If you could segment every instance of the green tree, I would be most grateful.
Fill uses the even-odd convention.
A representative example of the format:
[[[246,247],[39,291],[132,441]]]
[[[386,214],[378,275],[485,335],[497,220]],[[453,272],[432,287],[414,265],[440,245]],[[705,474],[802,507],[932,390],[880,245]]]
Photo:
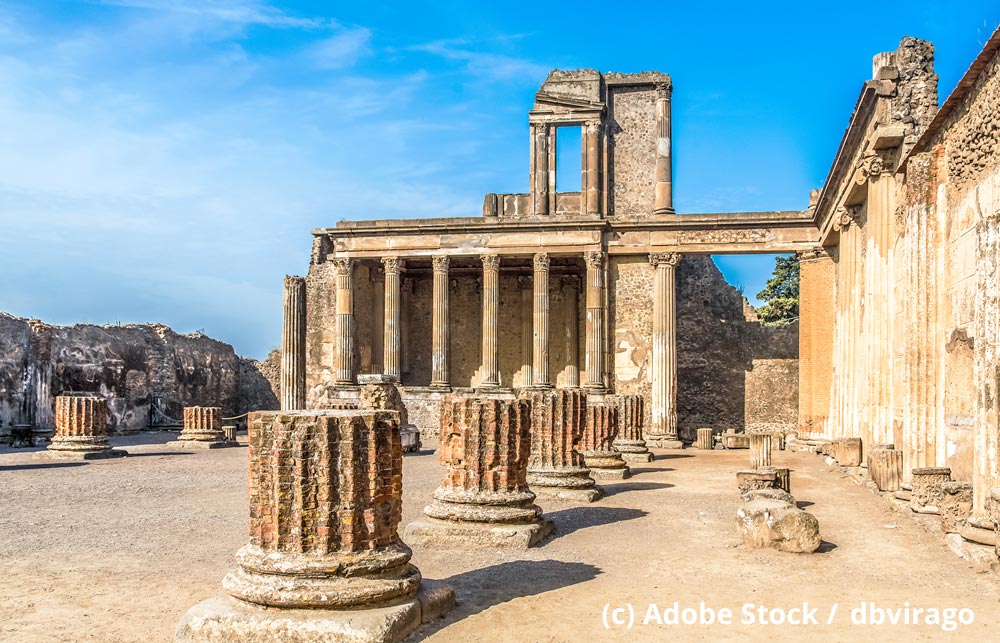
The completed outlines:
[[[799,313],[799,293],[800,275],[798,258],[794,255],[789,256],[776,256],[775,261],[775,267],[773,275],[769,280],[763,290],[757,294],[757,298],[767,303],[757,310],[758,318],[762,324],[772,326],[782,325],[798,319]]]

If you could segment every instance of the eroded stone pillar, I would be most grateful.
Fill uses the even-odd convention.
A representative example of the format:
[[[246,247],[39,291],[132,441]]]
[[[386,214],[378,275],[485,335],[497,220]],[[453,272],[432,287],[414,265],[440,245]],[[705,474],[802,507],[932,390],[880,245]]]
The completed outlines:
[[[46,451],[37,453],[35,457],[84,460],[120,457],[127,455],[126,450],[112,449],[108,435],[108,408],[106,399],[102,396],[83,394],[68,394],[55,397],[55,432]]]
[[[603,496],[603,489],[596,484],[579,449],[585,427],[586,396],[582,391],[573,389],[538,390],[526,390],[521,399],[531,401],[531,452],[527,473],[527,480],[531,490],[541,497],[557,498],[591,502],[598,500]]]
[[[433,274],[432,348],[432,375],[431,386],[438,387],[449,387],[449,265],[450,261],[448,256],[436,256],[432,258]]]
[[[209,449],[229,447],[233,447],[238,444],[227,439],[222,429],[222,407],[208,407],[195,406],[183,408],[183,428],[176,441],[168,442],[169,446],[188,448],[198,448]]]
[[[249,543],[236,553],[237,566],[223,579],[223,587],[235,600],[210,599],[192,608],[177,627],[177,641],[255,640],[341,640],[346,629],[360,640],[398,641],[453,605],[453,594],[447,587],[428,592],[417,568],[410,564],[411,550],[397,536],[402,500],[402,454],[396,413],[384,411],[251,412],[249,419]]]
[[[532,125],[533,157],[533,174],[532,178],[533,184],[532,188],[533,198],[533,214],[538,215],[549,215],[549,150],[550,128],[548,124],[537,123]]]
[[[578,275],[564,275],[562,279],[562,290],[565,303],[564,317],[565,321],[563,334],[564,340],[564,351],[567,356],[567,363],[565,369],[565,387],[579,387],[579,368],[578,361],[579,349],[578,326],[578,311],[579,279]]]
[[[414,284],[413,278],[404,278],[402,281],[402,288],[400,297],[402,309],[400,316],[400,336],[401,344],[400,348],[401,356],[401,367],[402,373],[400,381],[402,384],[402,375],[407,375],[411,373],[411,363],[409,347],[410,317]]]
[[[297,410],[305,408],[306,398],[305,382],[306,346],[306,302],[305,279],[297,276],[286,276],[284,282],[283,302],[284,316],[282,333],[280,386],[281,406],[282,410]]]
[[[533,361],[533,291],[532,278],[526,275],[518,276],[518,283],[521,296],[521,361],[522,365],[519,374],[518,387],[528,387],[532,385],[533,381],[532,365]]]
[[[772,437],[770,434],[756,433],[749,434],[749,443],[751,459],[751,468],[756,469],[771,467],[771,455]]]
[[[696,429],[696,447],[703,450],[710,450],[714,449],[714,432],[712,428],[704,427]]]
[[[893,492],[898,491],[902,480],[903,460],[903,452],[894,448],[893,444],[878,445],[873,449],[868,451],[867,458],[868,472],[872,480],[880,491]]]
[[[383,374],[393,379],[397,382],[401,381],[401,321],[400,298],[400,271],[403,267],[403,261],[397,257],[385,257],[381,260],[384,267],[385,279],[384,302],[384,320],[385,328],[383,338]]]
[[[664,84],[657,87],[657,97],[655,105],[657,134],[654,179],[655,198],[654,205],[654,213],[659,214],[670,213],[674,211],[672,200],[671,104],[670,99],[671,89],[670,85]]]
[[[653,301],[651,378],[652,426],[646,437],[649,444],[663,448],[683,448],[683,443],[678,437],[676,403],[677,375],[675,270],[681,259],[680,253],[655,253],[648,256],[654,268]]]
[[[408,412],[395,379],[385,374],[358,374],[358,382],[360,386],[358,402],[353,406],[343,406],[339,408],[357,408],[369,410],[387,410],[397,412],[400,428],[402,451],[407,452],[419,452],[421,445],[419,429],[408,421]]]
[[[499,296],[499,268],[500,262],[499,255],[481,255],[483,267],[482,342],[482,375],[480,387],[485,388],[499,388],[498,320]]]
[[[595,215],[600,213],[600,123],[596,121],[589,121],[582,128],[582,147],[585,157],[582,167],[583,174],[581,186],[581,211],[585,214]]]
[[[446,468],[445,477],[433,495],[434,501],[423,510],[428,519],[409,524],[404,535],[409,542],[465,547],[477,546],[527,548],[538,543],[553,530],[553,522],[541,519],[541,509],[534,504],[535,494],[529,490],[526,476],[530,449],[530,403],[526,400],[486,397],[449,396],[442,402],[439,455],[441,464]]]
[[[585,262],[587,267],[586,307],[585,367],[586,373],[584,387],[596,393],[605,391],[604,370],[605,329],[604,324],[604,301],[605,275],[604,271],[605,255],[603,251],[590,251],[585,253]]]
[[[630,477],[631,473],[621,454],[613,445],[618,433],[618,408],[602,396],[593,396],[597,399],[588,399],[586,407],[586,419],[584,433],[580,448],[586,465],[594,476],[601,478],[624,479]]]
[[[349,258],[338,258],[333,260],[336,277],[336,343],[334,359],[334,384],[342,386],[354,384],[355,360],[354,331],[353,296],[353,260]]]
[[[616,395],[608,397],[609,401],[617,407],[619,432],[613,443],[614,448],[620,452],[623,459],[627,462],[651,462],[654,458],[653,454],[649,452],[644,437],[644,398],[640,395]]]
[[[533,259],[533,288],[534,294],[533,315],[534,337],[533,350],[533,387],[550,387],[549,363],[549,277],[550,259],[546,253],[537,253]]]
[[[963,482],[951,481],[940,484],[941,494],[941,501],[939,506],[942,530],[946,533],[960,533],[965,526],[971,512],[973,497],[973,486],[971,482]]]

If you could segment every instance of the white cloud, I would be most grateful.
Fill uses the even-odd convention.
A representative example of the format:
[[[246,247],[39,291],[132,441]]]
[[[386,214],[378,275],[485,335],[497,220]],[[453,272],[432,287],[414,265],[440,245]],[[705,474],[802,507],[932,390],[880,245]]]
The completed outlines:
[[[337,22],[327,18],[308,18],[293,16],[265,2],[249,0],[97,0],[102,4],[119,7],[182,14],[243,25],[260,25],[275,28],[314,29],[325,29],[337,27]]]
[[[435,55],[446,59],[464,62],[467,71],[478,78],[486,80],[506,80],[520,79],[530,84],[536,83],[545,78],[550,68],[527,59],[477,50],[470,47],[470,41],[463,39],[452,39],[448,40],[440,40],[410,47],[410,51],[418,51]]]
[[[359,58],[370,53],[371,30],[365,28],[354,28],[345,30],[313,45],[310,51],[311,58],[316,66],[326,69],[338,69],[352,66]]]

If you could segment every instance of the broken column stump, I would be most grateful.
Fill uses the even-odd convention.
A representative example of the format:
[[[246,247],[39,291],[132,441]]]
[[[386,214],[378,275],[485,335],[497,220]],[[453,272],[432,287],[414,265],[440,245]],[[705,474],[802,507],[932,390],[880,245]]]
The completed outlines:
[[[695,447],[704,450],[712,450],[714,447],[714,431],[710,428],[698,428],[696,432],[696,438]]]
[[[585,427],[586,394],[576,389],[528,389],[521,398],[531,402],[531,443],[527,479],[530,489],[540,497],[592,502],[604,497],[603,489],[597,485],[579,450]]]
[[[756,490],[744,495],[744,502],[737,512],[737,527],[741,544],[754,548],[773,548],[781,551],[799,553],[811,553],[817,550],[821,543],[818,520],[811,514],[798,508],[794,498],[786,492]]]
[[[359,407],[364,409],[379,410],[391,410],[400,413],[400,429],[403,452],[419,452],[421,447],[419,428],[409,422],[408,413],[397,385],[397,379],[393,376],[381,374],[359,374],[357,378],[360,389]]]
[[[457,396],[449,396],[442,401],[441,408],[439,457],[447,472],[440,485],[433,494],[434,501],[423,510],[427,519],[409,523],[403,537],[411,543],[465,547],[483,546],[526,549],[538,543],[552,532],[553,522],[541,518],[542,511],[534,502],[536,496],[528,489],[527,470],[530,447],[530,403],[524,400]]]
[[[175,641],[183,643],[233,641],[306,641],[397,642],[452,608],[455,596],[449,587],[422,580],[419,570],[410,563],[411,551],[398,536],[402,499],[402,454],[397,415],[393,412],[360,410],[331,411],[256,411],[249,416],[249,543],[236,553],[237,566],[222,581],[229,596],[209,599],[191,608],[175,629]]]
[[[618,422],[617,407],[609,402],[602,396],[588,396],[584,434],[580,444],[585,463],[595,478],[625,479],[631,476],[630,471],[620,452],[612,444],[618,433]]]
[[[971,512],[973,501],[973,485],[969,482],[952,481],[940,483],[941,495],[939,507],[941,518],[941,527],[945,533],[960,533],[965,525]]]
[[[942,492],[940,484],[951,480],[951,470],[947,467],[929,467],[927,468],[915,468],[911,470],[911,481],[912,487],[910,505],[911,510],[918,513],[939,514],[942,497]]]
[[[744,495],[751,491],[761,489],[780,489],[790,494],[790,469],[781,467],[767,467],[737,471],[737,483],[740,494]]]
[[[168,442],[167,446],[175,447],[211,449],[237,446],[237,442],[228,440],[222,429],[222,409],[218,407],[204,407],[196,406],[183,408],[183,428],[175,441]]]
[[[855,467],[860,465],[862,461],[862,442],[861,438],[853,437],[835,439],[835,450],[834,457],[841,466]]]
[[[760,433],[754,433],[749,435],[749,441],[751,460],[751,468],[754,469],[766,468],[771,466],[771,450],[772,442],[770,434]]]
[[[903,451],[895,449],[893,444],[876,445],[867,455],[868,472],[879,491],[894,492],[899,490],[902,477]]]
[[[70,394],[56,397],[55,406],[55,433],[46,451],[36,453],[34,457],[83,460],[112,458],[126,456],[126,451],[112,448],[108,437],[108,409],[106,399],[101,396],[85,394]]]
[[[738,433],[732,429],[727,429],[721,436],[723,445],[725,449],[745,449],[749,448],[749,441],[748,436],[744,433]]]
[[[615,395],[609,397],[609,401],[617,407],[619,432],[612,445],[621,453],[621,457],[627,462],[633,462],[646,463],[654,460],[654,456],[649,450],[644,437],[644,401],[642,395]]]
[[[227,441],[235,442],[237,439],[237,425],[223,425],[222,429],[224,436]]]

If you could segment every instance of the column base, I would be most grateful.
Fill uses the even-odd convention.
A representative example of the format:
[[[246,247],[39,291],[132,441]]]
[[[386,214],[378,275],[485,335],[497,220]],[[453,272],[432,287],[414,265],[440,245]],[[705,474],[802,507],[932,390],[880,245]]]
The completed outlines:
[[[232,641],[286,641],[300,643],[396,643],[406,638],[420,627],[448,613],[455,605],[454,590],[441,582],[424,580],[416,597],[384,605],[361,609],[344,610],[263,608],[226,596],[218,596],[204,601],[191,608],[175,627],[174,643],[224,643]]]
[[[996,534],[995,530],[984,529],[967,523],[959,530],[959,535],[964,539],[968,541],[984,545],[996,546]]]
[[[554,531],[554,522],[545,518],[531,524],[508,524],[446,521],[427,518],[409,523],[404,530],[403,539],[408,545],[443,545],[449,547],[474,547],[516,549],[527,549],[538,544]]]
[[[168,442],[164,444],[165,447],[176,448],[211,449],[235,447],[239,446],[238,441],[229,441],[224,439],[212,440],[187,440],[179,439],[177,440]]]
[[[125,457],[129,454],[125,450],[108,448],[103,450],[85,451],[62,450],[50,448],[44,451],[36,452],[33,456],[34,459],[45,460],[56,460],[79,461],[109,459]]]
[[[666,449],[684,449],[684,442],[675,436],[656,436],[646,435],[646,441],[647,445],[657,448]]]
[[[622,458],[629,463],[647,463],[655,461],[655,456],[648,451],[644,453],[622,452]]]
[[[604,497],[604,489],[600,486],[596,484],[589,488],[577,488],[579,489],[556,487],[546,487],[532,486],[532,489],[538,498],[554,500],[560,500],[576,502],[585,502],[590,503],[598,501]]]
[[[584,454],[585,463],[590,470],[592,476],[604,479],[626,479],[630,477],[631,473],[627,465],[619,453],[612,455],[598,452],[593,454]]]

